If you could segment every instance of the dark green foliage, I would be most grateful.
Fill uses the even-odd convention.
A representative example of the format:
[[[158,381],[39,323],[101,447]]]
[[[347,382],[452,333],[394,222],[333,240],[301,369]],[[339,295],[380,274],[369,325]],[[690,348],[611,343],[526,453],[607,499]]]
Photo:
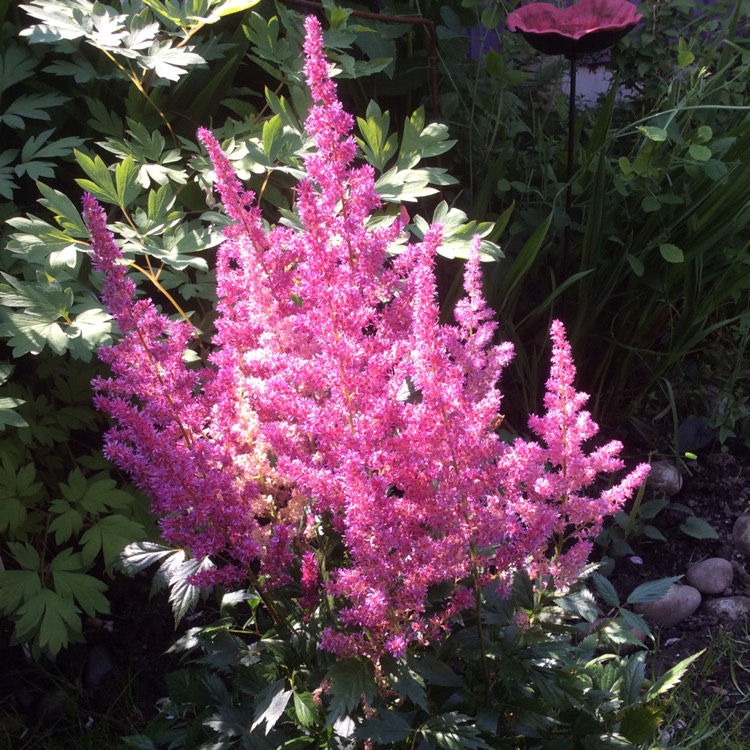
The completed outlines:
[[[750,116],[747,109],[747,55],[735,30],[747,22],[746,6],[718,2],[696,8],[694,3],[653,4],[645,28],[625,38],[613,53],[613,82],[609,94],[597,104],[579,104],[575,136],[575,167],[570,218],[565,214],[567,101],[559,89],[566,62],[538,55],[516,35],[502,34],[502,48],[472,60],[464,32],[473,3],[463,3],[461,12],[442,8],[440,28],[445,78],[442,109],[462,147],[453,151],[451,168],[465,188],[457,203],[468,206],[468,215],[488,219],[513,211],[508,232],[499,237],[505,256],[493,269],[486,289],[502,322],[502,333],[517,345],[517,357],[506,389],[520,388],[519,413],[535,409],[543,377],[538,368],[544,333],[551,317],[561,317],[567,323],[585,391],[591,392],[594,415],[605,421],[637,410],[662,375],[671,375],[685,356],[704,347],[714,333],[746,317],[750,277],[746,263],[750,191],[746,166],[750,156]],[[482,6],[475,9],[475,39],[493,40],[497,18]]]
[[[294,592],[275,592],[287,615],[282,624],[273,625],[258,597],[239,592],[224,596],[213,624],[192,628],[173,647],[183,655],[183,668],[169,676],[170,699],[143,735],[127,739],[129,747],[349,748],[368,740],[375,747],[465,749],[635,748],[654,738],[660,723],[659,697],[677,684],[694,657],[690,657],[652,685],[647,682],[643,650],[622,656],[621,646],[644,646],[630,631],[649,632],[642,618],[622,608],[612,587],[597,573],[592,582],[610,614],[602,616],[594,594],[582,584],[561,593],[519,575],[510,599],[487,588],[480,604],[480,622],[469,611],[443,640],[400,659],[386,656],[376,665],[362,658],[337,660],[315,648],[326,619],[324,608],[305,614],[290,606]],[[668,579],[630,597],[634,601],[646,601],[673,582]]]

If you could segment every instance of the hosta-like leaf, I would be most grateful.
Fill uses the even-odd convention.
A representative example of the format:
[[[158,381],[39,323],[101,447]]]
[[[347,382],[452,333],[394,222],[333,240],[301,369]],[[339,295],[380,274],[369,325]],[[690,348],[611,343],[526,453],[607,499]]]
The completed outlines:
[[[681,531],[689,536],[700,539],[718,539],[719,537],[716,531],[711,525],[694,515],[690,515],[680,525]]]

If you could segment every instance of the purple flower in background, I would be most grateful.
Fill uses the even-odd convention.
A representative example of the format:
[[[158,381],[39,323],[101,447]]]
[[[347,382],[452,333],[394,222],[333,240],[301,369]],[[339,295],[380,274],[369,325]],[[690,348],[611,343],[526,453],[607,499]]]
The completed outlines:
[[[581,0],[576,4],[563,8],[544,2],[526,5],[509,14],[506,21],[508,29],[514,33],[518,32],[536,49],[544,54],[563,55],[570,59],[576,58],[583,54],[600,51],[613,45],[638,24],[642,17],[637,11],[637,7],[626,0]]]

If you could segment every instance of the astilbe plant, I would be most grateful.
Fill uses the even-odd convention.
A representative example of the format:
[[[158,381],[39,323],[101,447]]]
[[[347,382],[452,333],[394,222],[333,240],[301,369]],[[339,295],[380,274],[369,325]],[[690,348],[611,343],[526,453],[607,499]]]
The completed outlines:
[[[201,581],[234,584],[251,580],[273,613],[273,589],[294,582],[301,607],[332,606],[336,614],[320,645],[339,656],[362,654],[376,661],[386,652],[401,657],[409,645],[436,639],[461,611],[475,604],[481,586],[507,587],[513,569],[570,582],[579,574],[604,517],[619,508],[644,478],[648,467],[640,465],[617,485],[593,498],[584,493],[599,473],[622,469],[616,441],[587,454],[583,445],[597,430],[583,406],[587,396],[574,391],[574,364],[561,322],[552,326],[552,373],[547,386],[546,415],[529,421],[541,442],[518,440],[512,446],[499,440],[501,394],[496,385],[513,352],[508,344],[492,344],[496,328],[482,294],[478,238],[464,271],[466,296],[455,308],[456,326],[440,325],[433,266],[442,231],[437,225],[395,257],[388,251],[404,230],[401,217],[388,224],[369,220],[380,206],[370,165],[358,165],[352,118],[342,109],[325,58],[318,20],[306,19],[305,76],[315,102],[305,126],[315,145],[296,193],[296,221],[267,228],[252,193],[244,190],[213,134],[202,128],[198,136],[210,154],[221,199],[231,222],[217,257],[218,317],[208,363],[196,370],[183,357],[195,333],[187,322],[170,320],[147,299],[138,299],[103,212],[91,196],[84,197],[84,214],[91,234],[94,267],[104,274],[103,298],[123,333],[119,343],[100,352],[112,375],[95,381],[96,405],[115,421],[106,438],[106,453],[150,495],[166,540],[219,563]],[[428,608],[428,593],[439,584],[452,592],[441,606]],[[342,542],[332,555],[331,535]]]

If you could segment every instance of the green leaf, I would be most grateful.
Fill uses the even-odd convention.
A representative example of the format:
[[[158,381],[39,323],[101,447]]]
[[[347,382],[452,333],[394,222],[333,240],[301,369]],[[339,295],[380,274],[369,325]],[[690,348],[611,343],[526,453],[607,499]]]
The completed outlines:
[[[262,141],[264,153],[270,162],[275,161],[279,150],[279,141],[283,128],[281,117],[277,114],[264,122],[262,130]]]
[[[115,166],[115,183],[118,199],[118,204],[124,211],[141,192],[141,188],[137,180],[139,172],[132,157],[127,156]]]
[[[712,152],[710,148],[700,144],[694,143],[690,145],[688,152],[688,156],[695,161],[704,162],[708,160],[712,157]]]
[[[98,199],[115,204],[119,204],[119,197],[112,174],[102,159],[97,154],[93,158],[75,149],[74,154],[78,163],[91,180],[75,179],[80,187],[90,193]]]
[[[398,138],[395,134],[389,135],[390,117],[388,112],[383,113],[375,101],[369,101],[366,113],[366,119],[356,118],[361,136],[357,140],[368,162],[378,171],[382,172],[388,162],[396,154]]]
[[[34,75],[37,61],[26,47],[12,43],[7,46],[5,53],[0,58],[0,92],[4,92],[11,87],[29,78]]]
[[[642,534],[648,538],[659,541],[666,541],[666,539],[658,528],[650,524],[647,524],[643,526]]]
[[[364,699],[368,704],[372,702],[377,692],[374,667],[370,660],[362,658],[350,658],[335,662],[327,674],[327,678],[331,684],[330,692],[332,699],[329,710],[329,716],[326,726],[330,727],[340,718],[349,715],[360,703]]]
[[[664,128],[652,126],[640,126],[636,129],[649,140],[655,142],[663,142],[667,140],[668,136],[667,132]]]
[[[0,574],[0,610],[6,615],[14,614],[20,608],[21,604],[34,598],[42,589],[41,577],[36,570],[2,570]]]
[[[145,570],[151,566],[162,561],[167,557],[182,551],[155,542],[147,541],[141,541],[128,544],[120,553],[118,567],[131,576]]]
[[[242,12],[258,4],[261,0],[223,0],[218,6],[211,8],[210,14],[206,19],[208,23],[212,23],[221,18],[234,13]]]
[[[644,212],[649,213],[654,212],[660,210],[662,204],[656,196],[651,195],[647,195],[642,199],[641,203],[641,207]]]
[[[642,277],[645,271],[645,268],[641,260],[635,256],[629,253],[627,253],[625,257],[632,270],[637,277]]]
[[[638,706],[627,711],[621,720],[620,725],[620,733],[628,740],[636,745],[640,745],[647,742],[655,737],[660,725],[659,719],[661,711],[658,707],[642,706]]]
[[[680,529],[689,536],[699,539],[718,539],[719,537],[716,531],[711,525],[694,515],[689,515],[680,525]]]
[[[61,544],[67,541],[75,534],[80,533],[84,523],[84,516],[77,510],[71,507],[69,503],[64,500],[57,499],[51,503],[49,509],[55,516],[49,525],[49,530],[55,534],[55,540],[57,544]]]
[[[38,552],[34,546],[26,542],[8,542],[8,547],[12,555],[22,568],[27,570],[36,571],[40,570],[41,564],[41,559]]]
[[[666,672],[651,686],[643,698],[643,702],[649,702],[676,686],[684,676],[691,664],[705,652],[704,649],[684,659]]]
[[[455,712],[434,717],[423,724],[419,731],[426,741],[446,750],[490,750],[491,746],[483,740],[471,717]]]
[[[594,572],[592,575],[592,579],[597,592],[607,606],[614,608],[619,607],[619,598],[616,590],[609,580],[598,572]]]
[[[59,94],[49,93],[47,94],[25,94],[20,96],[8,106],[0,116],[0,123],[16,129],[24,129],[26,125],[25,120],[30,119],[50,121],[52,116],[46,111],[67,101],[68,97]]]
[[[37,182],[36,185],[43,197],[39,199],[39,203],[49,210],[63,229],[75,233],[75,236],[84,237],[88,235],[88,231],[78,210],[68,196],[42,182]]]
[[[298,693],[294,691],[293,698],[294,706],[297,722],[303,727],[309,727],[314,725],[320,721],[320,713],[318,708],[315,703],[314,696],[309,692]]]
[[[407,739],[411,734],[411,724],[407,715],[390,710],[383,710],[375,718],[365,721],[356,731],[356,737],[363,740],[370,740],[377,745],[392,745]]]
[[[31,137],[27,140],[21,152],[20,161],[15,170],[18,177],[28,174],[32,180],[37,180],[41,177],[53,177],[55,161],[44,161],[49,159],[58,160],[62,157],[67,156],[74,148],[83,144],[85,140],[77,137],[68,137],[49,142],[48,141],[54,130],[53,128]]]
[[[426,656],[422,658],[417,662],[411,665],[414,670],[420,675],[426,684],[456,688],[461,688],[465,687],[464,680],[446,663],[438,658]]]
[[[268,735],[283,713],[293,693],[292,689],[285,689],[286,679],[280,679],[260,691],[256,697],[256,706],[253,721],[251,725],[251,732],[257,728],[260,724],[265,723],[266,727],[265,732]]]
[[[69,600],[49,589],[45,588],[19,608],[15,629],[16,637],[25,641],[36,636],[40,647],[55,656],[63,647],[68,645],[71,633],[80,634],[81,630],[80,610]]]
[[[105,516],[99,520],[82,535],[81,539],[83,560],[87,563],[91,563],[101,550],[106,567],[112,566],[126,546],[134,541],[142,539],[146,536],[143,526],[139,523],[119,514]]]
[[[103,593],[107,590],[106,584],[93,576],[82,573],[66,571],[55,571],[52,575],[55,590],[61,596],[71,601],[74,600],[89,617],[93,618],[99,613],[109,614],[110,610],[109,602]]]
[[[665,508],[670,504],[668,500],[664,498],[657,498],[646,502],[641,505],[638,511],[638,516],[642,519],[652,520]]]
[[[387,655],[381,660],[389,685],[399,694],[425,711],[429,711],[426,698],[425,683],[421,676],[404,662],[396,660]]]
[[[683,576],[675,576],[647,582],[636,587],[630,594],[627,599],[627,604],[636,604],[656,601],[666,594],[672,584],[680,580]]]
[[[674,244],[668,243],[659,243],[659,250],[662,257],[667,262],[676,264],[678,263],[682,263],[684,259],[684,254],[682,250]]]

